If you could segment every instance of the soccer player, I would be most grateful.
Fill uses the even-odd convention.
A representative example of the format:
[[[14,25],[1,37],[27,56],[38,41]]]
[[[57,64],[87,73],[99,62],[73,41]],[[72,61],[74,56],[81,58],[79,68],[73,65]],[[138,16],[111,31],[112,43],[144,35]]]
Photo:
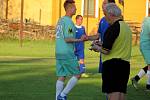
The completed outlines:
[[[147,79],[146,89],[149,90],[150,90],[150,17],[146,17],[143,22],[142,26],[142,30],[140,36],[140,50],[142,54],[147,65],[145,68],[141,69],[141,70],[138,75],[137,75],[133,78],[131,78],[133,86],[136,88],[137,88],[137,83],[142,76],[146,73],[147,73],[148,81]]]
[[[104,34],[108,27],[110,26],[108,22],[105,17],[106,16],[103,17],[101,18],[98,29],[98,32],[100,36],[99,37],[101,42],[103,43],[103,40]],[[115,3],[115,0],[104,0],[102,5],[103,13],[105,9],[105,5],[108,3]],[[99,73],[103,72],[102,71],[102,61],[101,54],[100,52],[100,56],[99,69]],[[105,15],[105,13],[103,14]]]
[[[84,40],[85,38],[85,36],[81,37],[81,39],[76,39],[75,37],[76,29],[74,24],[72,20],[72,16],[75,15],[76,11],[75,1],[73,0],[67,0],[64,2],[64,6],[66,14],[66,15],[59,19],[59,20],[56,27],[56,47],[55,51],[56,59],[56,72],[58,79],[56,83],[56,100],[67,100],[67,95],[73,88],[77,83],[80,78],[80,74],[78,61],[76,56],[75,55],[74,51],[75,47],[75,42],[80,42]],[[72,76],[69,81],[68,81],[66,86],[64,88],[64,82],[67,76]]]
[[[102,54],[103,67],[102,72],[102,92],[107,94],[108,96],[108,100],[125,100],[125,96],[127,89],[127,85],[129,77],[130,71],[130,65],[132,38],[132,33],[128,25],[123,21],[120,8],[114,3],[108,3],[104,11],[106,19],[110,24],[110,25],[106,31],[103,38],[103,42],[102,46],[95,45],[95,50],[101,52]],[[88,36],[89,41],[91,39],[97,38],[94,36]]]
[[[84,42],[83,41],[81,42],[76,42],[75,45],[75,54],[77,57],[79,61],[80,72],[82,75],[82,77],[88,77],[87,73],[86,75],[85,73],[86,69],[84,61]],[[76,38],[79,39],[83,36],[81,35],[86,35],[85,29],[83,25],[82,27],[83,18],[82,15],[77,15],[76,18],[76,26],[75,24],[76,28]]]

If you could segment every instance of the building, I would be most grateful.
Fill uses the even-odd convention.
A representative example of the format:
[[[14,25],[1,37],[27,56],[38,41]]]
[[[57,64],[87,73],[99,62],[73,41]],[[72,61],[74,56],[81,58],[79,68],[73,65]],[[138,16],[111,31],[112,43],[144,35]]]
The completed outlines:
[[[63,4],[65,0],[24,0],[24,20],[25,18],[28,19],[33,20],[43,25],[48,25],[55,26],[57,22],[57,21],[60,17],[65,15],[65,10],[64,12]],[[104,0],[75,0],[77,8],[77,13],[75,14],[80,14],[84,16],[84,18],[83,25],[86,27],[87,33],[88,31],[89,35],[92,30],[96,30],[98,24],[101,17],[103,17],[102,6],[101,8],[102,2]],[[124,6],[118,3],[122,0],[116,0],[117,5],[122,9],[122,13],[124,17],[124,20],[128,21],[132,21],[141,23],[144,17],[149,15],[150,13],[150,0],[124,0]],[[0,0],[1,7],[0,12],[0,18],[6,18],[6,12],[8,13],[7,15],[8,19],[20,19],[20,13],[21,3],[20,5],[21,0]],[[5,8],[7,8],[6,5],[7,5],[6,1],[8,1],[8,10]],[[75,20],[75,16],[74,15],[73,20]],[[88,11],[88,15],[87,13]]]

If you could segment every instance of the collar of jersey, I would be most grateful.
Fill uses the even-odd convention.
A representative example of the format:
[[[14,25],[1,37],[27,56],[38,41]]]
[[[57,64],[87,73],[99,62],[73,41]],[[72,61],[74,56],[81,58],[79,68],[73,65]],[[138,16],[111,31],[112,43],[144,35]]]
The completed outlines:
[[[78,28],[82,28],[82,26],[74,25]]]

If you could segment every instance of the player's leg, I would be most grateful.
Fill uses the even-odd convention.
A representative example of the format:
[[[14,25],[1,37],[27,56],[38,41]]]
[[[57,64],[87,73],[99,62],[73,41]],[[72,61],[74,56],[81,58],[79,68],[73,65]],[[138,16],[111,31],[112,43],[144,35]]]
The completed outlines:
[[[137,90],[137,84],[140,79],[147,73],[148,67],[149,66],[146,66],[140,70],[138,74],[131,78],[132,84]]]
[[[79,67],[80,73],[84,73],[85,71],[84,56],[84,50],[79,50],[81,51],[75,51],[75,55],[76,55],[79,62]]]
[[[150,79],[150,47],[148,42],[147,42],[144,44],[140,45],[140,49],[145,61],[148,66],[147,73],[148,78],[146,88],[149,89],[150,89],[150,84],[149,79],[150,81],[149,77]],[[146,50],[145,48],[146,46]]]
[[[100,56],[99,67],[99,73],[102,73],[102,67],[103,69],[102,60],[102,56],[100,52]]]
[[[114,76],[113,74],[116,72],[115,69],[114,70],[112,66],[116,66],[112,64],[114,64],[112,60],[108,60],[110,61],[105,61],[104,64],[102,72],[102,92],[107,94],[107,96],[108,100],[119,100],[119,94],[114,91],[114,88],[116,88],[115,85],[116,83],[114,82],[114,78],[116,81],[115,76],[117,75]]]
[[[74,75],[76,76],[72,76],[65,87],[61,94],[62,97],[67,96],[67,95],[73,88],[73,86],[74,88],[81,76],[82,75]]]
[[[112,59],[114,60],[110,60],[103,63],[102,77],[103,81],[102,87],[102,91],[108,94],[108,96],[109,100],[124,100],[125,98],[125,94],[127,90],[127,85],[129,77],[130,70],[130,66],[129,62],[120,60],[121,59]],[[115,67],[112,67],[113,66]]]
[[[109,94],[108,95],[108,100],[125,100],[125,94],[123,93],[118,92],[114,92]]]
[[[109,93],[108,96],[108,100],[120,100],[120,92],[112,92],[114,93]]]
[[[90,76],[86,74],[86,67],[84,61],[84,59],[80,59],[79,62],[80,66],[79,64],[80,68],[80,72],[82,75],[80,76],[84,77],[88,77]]]
[[[120,93],[120,99],[118,100],[126,100],[125,95],[124,93]]]
[[[64,88],[64,85],[65,77],[58,77],[58,79],[56,83],[56,100],[57,100],[58,95],[61,93]]]
[[[60,98],[60,99],[57,100],[62,100],[61,98],[63,98],[63,100],[65,100],[66,100],[67,96],[67,95],[73,88],[77,83],[80,78],[81,75],[80,74],[78,61],[74,59],[72,60],[68,60],[64,61],[64,66],[65,64],[64,68],[66,72],[66,76],[67,75],[71,76],[70,75],[72,76],[69,81],[68,81],[66,86],[65,86],[63,90],[60,94],[58,98]]]
[[[62,65],[62,60],[56,60],[56,74],[58,78],[56,82],[56,100],[57,100],[58,95],[63,91],[64,87],[65,75],[66,77],[64,70],[63,63]]]
[[[86,67],[85,66],[84,59],[79,59],[79,63],[80,73],[85,73]]]
[[[149,90],[150,90],[150,65],[148,65],[147,77],[148,79],[147,80],[146,89]]]

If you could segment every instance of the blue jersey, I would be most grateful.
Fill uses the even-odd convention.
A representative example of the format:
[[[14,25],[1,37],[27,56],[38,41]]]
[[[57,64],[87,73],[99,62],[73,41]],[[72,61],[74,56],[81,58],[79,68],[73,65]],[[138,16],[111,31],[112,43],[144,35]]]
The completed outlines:
[[[103,41],[104,34],[108,27],[109,27],[109,23],[107,21],[105,17],[103,17],[100,21],[98,30],[98,34],[99,32],[100,34],[101,41]]]
[[[103,42],[104,34],[109,26],[110,26],[105,17],[103,17],[100,21],[98,31],[101,41]],[[101,54],[100,52],[100,56],[99,69],[100,74],[102,71],[102,59]]]
[[[80,39],[82,35],[85,35],[85,28],[82,26],[76,26],[76,39]],[[76,42],[75,45],[75,51],[85,50],[84,49],[84,42],[82,41],[80,42]]]
[[[77,56],[78,60],[80,59],[84,59],[84,42],[82,41],[80,42],[76,42],[75,45],[75,55]],[[80,36],[87,34],[85,32],[85,28],[82,26],[77,26],[76,24],[76,38],[79,39],[82,37]]]

